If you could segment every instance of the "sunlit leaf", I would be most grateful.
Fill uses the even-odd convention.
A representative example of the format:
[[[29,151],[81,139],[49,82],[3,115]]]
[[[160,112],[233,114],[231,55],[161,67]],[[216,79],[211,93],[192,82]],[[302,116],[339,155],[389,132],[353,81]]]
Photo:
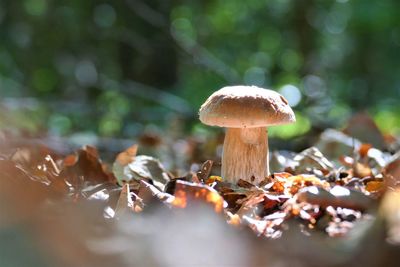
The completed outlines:
[[[199,201],[205,203],[211,204],[216,212],[220,213],[226,204],[223,199],[218,193],[218,192],[211,188],[205,185],[202,185],[181,181],[178,180],[176,184],[175,194],[175,198],[172,203],[173,206],[181,208],[186,208],[190,204],[195,201]]]
[[[366,190],[372,193],[379,192],[383,190],[384,188],[384,182],[380,181],[371,181],[366,184]]]

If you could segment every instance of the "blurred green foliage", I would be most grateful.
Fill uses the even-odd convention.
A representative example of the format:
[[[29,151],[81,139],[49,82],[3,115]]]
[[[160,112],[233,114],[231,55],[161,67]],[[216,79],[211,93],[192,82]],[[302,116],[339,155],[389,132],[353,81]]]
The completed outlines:
[[[179,116],[185,120],[188,130],[197,128],[197,111],[202,102],[214,91],[225,85],[240,84],[251,84],[274,89],[285,95],[297,113],[298,121],[297,125],[277,127],[270,131],[271,135],[286,138],[305,133],[312,128],[338,127],[356,110],[369,110],[383,131],[399,133],[400,121],[400,22],[399,18],[400,2],[396,0],[369,1],[361,0],[298,0],[294,1],[286,0],[232,0],[182,1],[160,0],[87,1],[73,0],[1,0],[0,5],[0,113],[0,128],[23,130],[32,134],[46,133],[66,135],[76,132],[91,132],[104,136],[131,137],[146,129],[147,125],[162,128],[168,127],[171,118]]]

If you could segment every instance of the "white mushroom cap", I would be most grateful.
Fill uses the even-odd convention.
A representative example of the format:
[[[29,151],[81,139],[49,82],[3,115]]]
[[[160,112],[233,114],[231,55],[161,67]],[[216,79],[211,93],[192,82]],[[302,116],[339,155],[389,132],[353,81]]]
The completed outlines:
[[[217,91],[212,94],[201,107],[199,112],[200,120],[205,124],[215,126],[234,128],[246,128],[261,127],[284,124],[295,122],[295,116],[286,99],[281,95],[274,91],[253,86],[228,86]]]

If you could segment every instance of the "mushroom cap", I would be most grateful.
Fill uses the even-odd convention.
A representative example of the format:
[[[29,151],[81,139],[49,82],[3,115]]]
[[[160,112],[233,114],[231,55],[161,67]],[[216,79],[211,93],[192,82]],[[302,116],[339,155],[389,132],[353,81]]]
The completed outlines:
[[[262,127],[274,125],[286,124],[295,122],[295,116],[293,111],[290,107],[287,100],[281,95],[275,91],[261,88],[254,86],[227,86],[213,93],[205,102],[201,107],[199,112],[200,120],[206,125],[234,128],[247,128]]]

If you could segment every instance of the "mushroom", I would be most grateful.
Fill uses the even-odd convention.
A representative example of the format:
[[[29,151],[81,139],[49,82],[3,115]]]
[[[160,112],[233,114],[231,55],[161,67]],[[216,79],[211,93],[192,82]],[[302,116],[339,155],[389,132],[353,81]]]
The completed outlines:
[[[200,121],[207,125],[225,127],[227,128],[223,147],[221,176],[227,181],[236,183],[239,179],[259,183],[269,174],[268,132],[265,126],[270,126],[290,123],[295,122],[295,116],[286,99],[281,95],[274,91],[253,86],[228,86],[217,91],[212,94],[201,107],[199,113]]]

